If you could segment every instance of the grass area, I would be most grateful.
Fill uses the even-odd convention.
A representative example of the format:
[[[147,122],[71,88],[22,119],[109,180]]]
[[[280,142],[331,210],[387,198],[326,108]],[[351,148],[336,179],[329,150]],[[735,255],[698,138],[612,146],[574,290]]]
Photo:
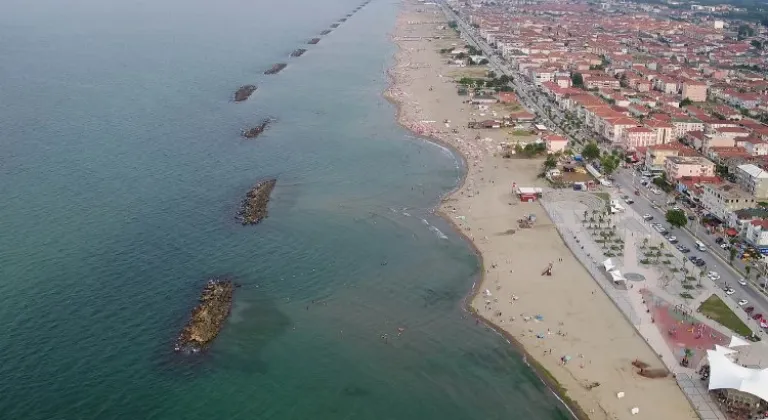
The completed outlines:
[[[464,77],[473,78],[483,78],[485,79],[489,71],[488,67],[483,65],[484,66],[475,66],[462,68],[462,69],[449,72],[448,76],[457,80],[457,81]]]
[[[531,134],[531,130],[527,129],[516,129],[514,130],[508,131],[508,135],[515,136],[524,136],[536,138],[537,137]]]
[[[599,192],[597,193],[592,193],[596,196],[600,198],[607,203],[611,202],[610,201],[610,195],[609,193]]]
[[[708,318],[710,318],[740,335],[748,337],[752,335],[752,331],[739,318],[719,297],[713,294],[698,307],[698,311]]]

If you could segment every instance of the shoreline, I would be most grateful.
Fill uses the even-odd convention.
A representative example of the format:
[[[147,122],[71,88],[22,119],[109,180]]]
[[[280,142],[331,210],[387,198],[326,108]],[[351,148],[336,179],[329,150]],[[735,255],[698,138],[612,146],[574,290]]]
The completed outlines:
[[[444,203],[465,188],[471,170],[468,159],[456,146],[438,137],[415,132],[407,126],[403,116],[403,107],[407,104],[393,96],[390,92],[392,88],[397,86],[392,70],[398,65],[398,54],[402,51],[402,46],[394,40],[395,34],[390,34],[391,40],[397,50],[393,55],[393,65],[386,70],[387,78],[387,86],[382,93],[383,97],[395,107],[395,117],[397,124],[410,133],[420,139],[444,147],[452,153],[460,162],[461,175],[454,188],[441,195],[438,203],[433,207],[434,213],[447,222],[451,229],[461,237],[478,259],[478,272],[472,279],[473,283],[470,289],[461,300],[461,309],[482,322],[484,326],[488,328],[505,339],[520,355],[525,364],[534,372],[537,377],[571,415],[574,420],[589,420],[589,417],[581,406],[567,395],[561,383],[526,349],[524,345],[511,334],[482,315],[472,306],[472,301],[479,296],[485,277],[485,263],[483,254],[475,243],[447,213],[442,208]]]
[[[460,123],[477,114],[455,94],[455,73],[472,72],[472,67],[461,69],[449,65],[437,53],[437,44],[445,48],[447,42],[463,43],[456,34],[437,27],[436,20],[448,22],[440,8],[428,8],[407,0],[400,3],[396,25],[389,37],[396,48],[391,66],[386,70],[387,86],[381,95],[395,106],[396,123],[420,139],[446,148],[464,164],[456,187],[442,195],[432,211],[447,221],[450,227],[462,237],[479,260],[479,271],[473,278],[472,286],[462,300],[461,308],[507,341],[572,417],[579,420],[630,418],[629,407],[640,406],[647,415],[680,418],[698,418],[676,382],[648,381],[639,378],[628,365],[634,358],[661,363],[657,356],[625,317],[615,322],[611,311],[620,311],[602,290],[595,290],[595,281],[565,243],[541,203],[519,203],[502,184],[513,181],[539,185],[536,176],[540,161],[527,159],[502,159],[497,154],[504,131],[472,131]],[[520,318],[537,312],[570,323],[559,322],[557,337],[534,332],[535,323],[521,325],[513,315],[506,324],[501,314],[525,308]],[[516,216],[524,216],[535,213],[539,218],[534,229],[519,229],[518,233],[499,240]],[[555,262],[569,275],[568,280],[556,275],[538,280],[541,271],[531,265]],[[519,298],[513,293],[508,306],[497,299],[511,286],[524,302],[511,303]],[[552,346],[565,345],[558,365],[552,358]],[[633,395],[632,401],[616,402],[619,389]],[[566,367],[570,354],[578,353],[579,360]],[[450,133],[433,120],[443,120],[446,128],[454,127]],[[595,392],[585,384],[604,385]],[[489,291],[493,286],[493,273],[496,287],[494,298]],[[443,35],[431,42],[432,34]],[[533,353],[544,350],[544,358]],[[422,20],[430,12],[432,20]],[[573,309],[588,309],[574,314]]]

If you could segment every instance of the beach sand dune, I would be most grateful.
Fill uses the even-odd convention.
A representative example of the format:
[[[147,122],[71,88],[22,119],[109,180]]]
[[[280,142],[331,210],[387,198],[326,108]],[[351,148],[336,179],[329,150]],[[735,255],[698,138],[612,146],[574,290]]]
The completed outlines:
[[[592,419],[696,419],[696,414],[673,378],[651,379],[640,377],[630,363],[637,358],[656,368],[664,367],[659,358],[599,287],[564,244],[548,216],[538,203],[520,203],[512,194],[512,183],[522,186],[544,186],[538,176],[542,160],[505,159],[497,155],[500,143],[508,140],[503,130],[469,130],[468,121],[492,118],[481,114],[457,95],[455,80],[462,70],[451,66],[438,51],[453,44],[464,45],[452,30],[444,27],[445,18],[438,7],[405,1],[393,35],[399,47],[395,65],[390,71],[391,85],[385,96],[397,103],[400,123],[421,135],[429,136],[458,150],[466,160],[468,171],[464,184],[441,204],[440,212],[473,242],[483,258],[483,279],[470,303],[474,311],[521,344],[530,355],[560,383],[566,394]],[[518,229],[517,220],[530,214],[537,216],[534,228]],[[541,275],[549,264],[553,265],[552,277]],[[631,415],[632,407],[639,407],[639,414]],[[624,398],[617,398],[618,392],[624,392]],[[429,39],[438,34],[444,39]]]

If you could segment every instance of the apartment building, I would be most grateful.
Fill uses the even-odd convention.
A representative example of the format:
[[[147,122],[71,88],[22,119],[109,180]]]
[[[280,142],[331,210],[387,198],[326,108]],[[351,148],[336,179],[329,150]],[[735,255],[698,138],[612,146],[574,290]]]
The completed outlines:
[[[673,125],[675,138],[682,138],[687,132],[692,131],[704,131],[704,124],[699,120],[695,118],[691,117],[685,118],[679,117],[677,118],[671,118],[671,124]]]
[[[702,102],[706,101],[707,97],[707,84],[703,82],[693,81],[687,81],[683,83],[682,90],[682,95],[684,99],[688,99],[694,102]]]
[[[735,173],[737,184],[746,192],[755,198],[762,199],[768,198],[768,173],[757,166],[752,164],[737,165]]]
[[[668,180],[678,179],[684,177],[711,177],[715,175],[715,164],[704,157],[698,156],[671,156],[666,158],[664,165],[664,171]]]
[[[761,253],[765,253],[765,249],[768,248],[768,220],[764,219],[756,219],[746,223],[746,231],[744,237],[746,242],[759,249],[760,249]]]
[[[647,127],[630,127],[622,130],[620,144],[625,150],[634,150],[640,147],[646,147],[658,144],[657,133]]]
[[[750,194],[740,189],[737,185],[729,183],[725,183],[721,185],[705,184],[702,187],[702,192],[700,199],[702,206],[709,212],[720,220],[725,221],[729,219],[730,213],[739,210],[754,207],[756,203],[755,198]]]

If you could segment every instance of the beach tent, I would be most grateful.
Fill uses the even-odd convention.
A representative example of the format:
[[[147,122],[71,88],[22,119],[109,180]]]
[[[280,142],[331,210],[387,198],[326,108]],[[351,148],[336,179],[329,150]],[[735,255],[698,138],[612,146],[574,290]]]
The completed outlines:
[[[609,271],[609,273],[614,283],[625,282],[626,280],[620,272],[619,270],[611,270],[613,271]]]
[[[609,258],[603,262],[603,265],[606,271],[612,271],[615,267],[615,266],[611,259]]]
[[[733,389],[756,396],[764,400],[768,400],[768,369],[752,369],[741,366],[733,362],[722,353],[715,350],[707,350],[708,359],[710,367],[709,390],[724,389]]]
[[[747,341],[741,338],[736,336],[732,336],[729,345],[727,346],[731,348],[733,347],[746,346],[751,344]]]

